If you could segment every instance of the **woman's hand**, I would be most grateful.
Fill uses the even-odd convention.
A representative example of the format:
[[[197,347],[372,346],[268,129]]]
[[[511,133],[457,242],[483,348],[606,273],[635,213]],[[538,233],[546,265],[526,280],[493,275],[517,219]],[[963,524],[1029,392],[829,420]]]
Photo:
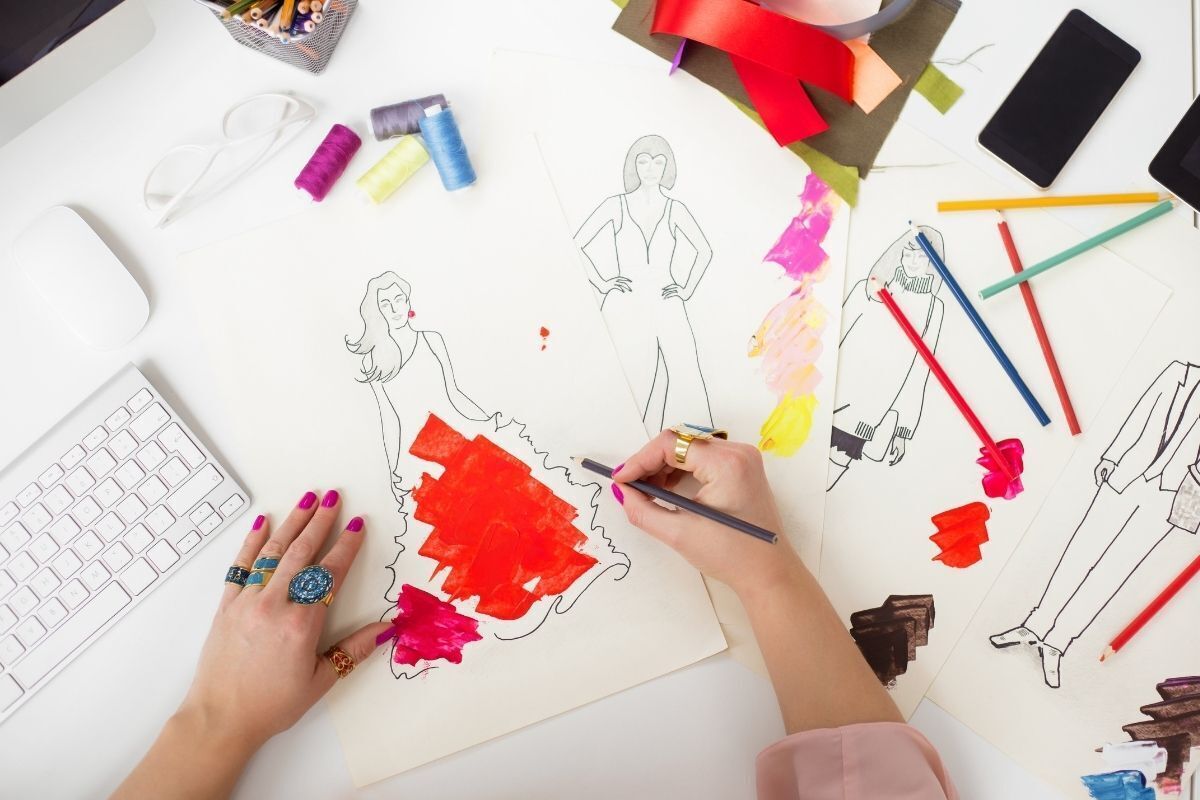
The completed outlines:
[[[662,288],[662,295],[663,299],[678,298],[685,302],[690,300],[695,290],[694,286],[682,286],[676,283],[672,283]]]
[[[632,293],[632,281],[627,277],[619,275],[610,279],[603,279],[598,282],[594,283],[595,287],[602,295],[606,295],[610,292],[614,290],[625,293]]]
[[[725,583],[739,593],[790,579],[801,562],[784,534],[780,516],[764,472],[761,454],[752,445],[718,440],[695,440],[690,446],[684,465],[674,461],[676,434],[669,430],[662,432],[620,466],[614,476],[613,490],[631,523],[671,546],[702,572]],[[639,479],[672,489],[688,471],[702,484],[694,499],[781,535],[776,545],[760,541],[728,527],[688,512],[668,510],[627,484]]]

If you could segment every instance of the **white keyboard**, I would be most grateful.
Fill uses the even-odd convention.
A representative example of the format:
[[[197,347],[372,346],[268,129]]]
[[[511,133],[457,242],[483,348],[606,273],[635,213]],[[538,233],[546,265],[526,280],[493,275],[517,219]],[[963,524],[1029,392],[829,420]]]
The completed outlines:
[[[5,719],[106,629],[123,616],[245,508],[248,497],[136,368],[129,364],[0,473],[0,721]]]

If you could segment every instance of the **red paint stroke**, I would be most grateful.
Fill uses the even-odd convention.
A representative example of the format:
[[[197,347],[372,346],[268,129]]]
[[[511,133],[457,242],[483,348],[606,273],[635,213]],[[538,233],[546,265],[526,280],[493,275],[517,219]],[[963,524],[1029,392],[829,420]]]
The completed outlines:
[[[376,638],[377,646],[393,638],[395,642],[393,659],[395,663],[413,666],[422,660],[431,661],[442,659],[455,664],[462,663],[462,651],[467,644],[483,639],[478,632],[478,620],[459,613],[452,604],[418,588],[404,583],[397,602],[398,615],[392,620],[393,627]]]
[[[997,447],[1008,463],[1014,476],[1011,480],[1007,478],[993,457],[984,448],[980,448],[981,456],[976,462],[986,470],[982,483],[985,494],[989,497],[1010,500],[1022,492],[1024,488],[1020,478],[1024,468],[1023,458],[1024,448],[1022,443],[1018,438],[999,440]]]
[[[532,476],[530,467],[481,435],[469,441],[437,417],[431,414],[409,450],[416,457],[442,464],[445,469],[440,479],[425,473],[413,493],[416,519],[434,527],[418,553],[438,562],[432,576],[449,567],[442,589],[454,601],[478,596],[477,612],[503,620],[518,619],[543,597],[560,594],[599,562],[579,549],[588,538],[572,524],[579,512]]]
[[[541,326],[539,330],[539,334],[542,340],[541,351],[545,351],[547,346],[547,341],[550,334],[550,330],[546,326]]]
[[[821,246],[831,226],[836,204],[836,200],[831,188],[813,172],[806,177],[804,190],[800,196],[802,207],[800,211],[791,221],[764,259],[782,267],[787,275],[796,280],[801,280],[821,270],[828,262],[829,256]]]
[[[986,523],[990,516],[990,511],[986,505],[980,502],[973,502],[966,505],[936,514],[931,519],[938,531],[928,538],[941,550],[932,560],[940,561],[948,567],[965,568],[982,560],[981,545],[989,540]]]

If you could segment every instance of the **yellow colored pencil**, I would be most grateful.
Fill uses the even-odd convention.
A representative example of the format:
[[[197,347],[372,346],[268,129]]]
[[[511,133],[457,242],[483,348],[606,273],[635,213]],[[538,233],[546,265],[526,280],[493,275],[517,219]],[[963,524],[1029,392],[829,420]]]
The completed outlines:
[[[297,0],[283,0],[280,16],[280,22],[281,28],[285,30],[290,28],[293,21],[296,8],[296,4]]]
[[[1139,193],[1128,193],[1009,198],[940,201],[937,206],[938,212],[970,211],[1079,206],[1112,205],[1123,204],[1157,203],[1168,197],[1155,192],[1141,192]]]

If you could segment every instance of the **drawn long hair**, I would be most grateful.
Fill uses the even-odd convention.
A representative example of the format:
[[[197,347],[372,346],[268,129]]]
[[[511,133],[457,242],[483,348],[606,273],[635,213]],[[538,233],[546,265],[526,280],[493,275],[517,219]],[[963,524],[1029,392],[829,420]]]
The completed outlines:
[[[403,352],[391,335],[389,324],[379,307],[378,292],[393,286],[399,286],[411,303],[411,285],[392,271],[387,271],[369,280],[359,309],[364,331],[357,340],[352,342],[348,335],[345,340],[348,351],[363,357],[360,382],[389,381],[398,374],[403,366]]]
[[[902,254],[906,247],[918,247],[911,233],[907,232],[894,242],[887,249],[873,265],[867,277],[866,291],[870,300],[879,301],[873,286],[885,287],[895,282],[898,270],[902,270],[901,261]],[[919,231],[925,234],[941,258],[945,259],[944,239],[941,233],[932,227],[922,225],[918,227]],[[934,270],[928,280],[930,293],[936,295],[941,288],[942,282],[940,275]],[[874,284],[871,279],[878,282]]]
[[[646,153],[652,157],[665,156],[666,163],[663,175],[659,185],[665,189],[670,189],[674,186],[677,175],[676,160],[672,149],[669,144],[661,135],[647,135],[641,137],[634,142],[628,151],[625,159],[623,176],[626,193],[632,192],[640,186],[642,182],[637,172],[636,159],[639,154]]]

